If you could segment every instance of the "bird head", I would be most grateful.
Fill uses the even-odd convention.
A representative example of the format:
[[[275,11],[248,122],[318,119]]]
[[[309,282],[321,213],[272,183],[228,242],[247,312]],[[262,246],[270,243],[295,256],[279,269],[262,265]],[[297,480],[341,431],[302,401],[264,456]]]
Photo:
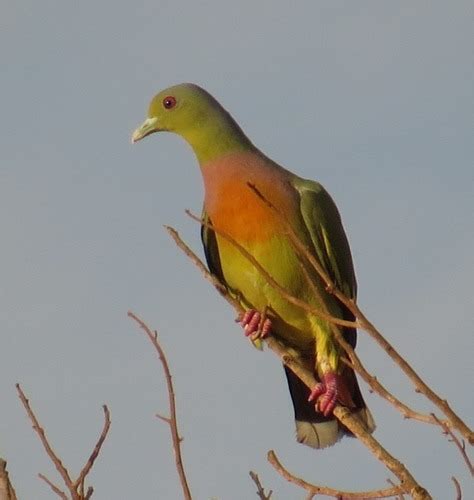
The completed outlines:
[[[231,152],[254,150],[254,147],[228,112],[221,106],[217,100],[206,91],[195,84],[186,83],[170,87],[158,93],[150,102],[147,119],[132,133],[132,142],[134,143],[153,133],[161,131],[173,132],[183,137],[191,146],[201,164]]]
[[[194,84],[187,84],[187,83],[170,87],[160,92],[154,96],[150,103],[147,118],[132,134],[132,142],[134,143],[155,132],[164,131],[174,132],[185,137],[190,134],[195,130],[202,129],[206,124],[213,117],[220,106],[217,102],[210,94],[200,87]]]

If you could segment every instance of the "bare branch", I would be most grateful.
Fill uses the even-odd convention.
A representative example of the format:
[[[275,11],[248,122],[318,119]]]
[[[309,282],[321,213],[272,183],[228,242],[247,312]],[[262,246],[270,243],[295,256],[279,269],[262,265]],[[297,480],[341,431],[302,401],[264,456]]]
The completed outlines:
[[[427,500],[432,498],[424,488],[419,485],[402,463],[397,460],[385,450],[375,438],[366,432],[364,428],[355,416],[347,409],[340,406],[335,407],[334,414],[350,431],[362,441],[377,458],[385,464],[387,468],[395,474],[400,480],[404,488],[398,491],[409,493],[416,500]],[[265,340],[268,347],[272,350],[282,359],[283,363],[291,369],[309,388],[313,387],[315,382],[313,374],[300,365],[297,360],[293,359],[289,351],[275,338],[271,336]],[[177,232],[173,229],[171,233],[179,248],[186,249],[185,252],[191,259],[194,263],[199,262],[198,266],[201,271],[208,280],[213,283],[216,278],[212,276],[202,262],[182,240]],[[228,300],[229,296],[225,290],[220,293],[236,310],[238,313],[242,313],[242,308],[235,299]],[[261,271],[263,275],[268,274],[263,268]],[[311,310],[314,315],[320,312]],[[304,307],[308,307],[306,303]]]
[[[462,492],[461,487],[458,480],[457,481],[456,477],[452,476],[451,478],[454,484],[456,493],[456,500],[462,500]]]
[[[340,333],[335,327],[334,332],[337,340],[346,351],[351,359],[352,366],[371,387],[376,392],[390,402],[400,410],[406,418],[412,418],[423,422],[435,424],[438,423],[429,415],[424,415],[413,410],[399,400],[394,396],[372,375],[366,370],[360,361],[353,348],[344,339]],[[226,289],[215,276],[210,273],[199,258],[183,241],[176,230],[168,226],[165,226],[175,242],[200,270],[204,277],[213,284],[219,292],[234,308],[238,315],[243,311],[238,301],[229,294]],[[268,274],[260,265],[259,268],[260,272],[270,281]],[[321,311],[315,310],[306,304],[312,313],[317,315]],[[194,220],[200,220],[193,215],[187,212]]]
[[[302,488],[308,492],[308,498],[311,498],[316,495],[325,495],[339,499],[343,498],[348,500],[350,499],[365,500],[392,497],[399,494],[403,491],[402,487],[396,486],[384,489],[360,492],[345,491],[327,487],[312,484],[290,473],[281,463],[273,450],[270,450],[267,455],[268,460],[278,473],[288,481]]]
[[[110,417],[110,413],[106,405],[103,406],[105,420],[103,429],[95,446],[89,458],[75,481],[72,480],[68,472],[57,455],[53,450],[44,431],[31,407],[29,402],[19,384],[16,384],[17,391],[20,399],[26,411],[35,431],[38,435],[48,456],[58,471],[63,480],[64,484],[69,492],[71,500],[87,500],[91,498],[93,491],[91,486],[84,495],[84,482],[86,477],[92,468],[98,456],[109,431],[111,423]],[[53,492],[58,496],[64,500],[68,500],[67,495],[43,474],[37,475],[49,485]]]
[[[164,372],[167,386],[170,411],[170,418],[157,416],[169,424],[172,440],[176,467],[180,480],[183,491],[184,499],[191,500],[191,493],[188,485],[181,454],[181,448],[180,444],[182,439],[179,436],[177,420],[175,395],[172,381],[172,377],[166,357],[163,349],[158,341],[157,331],[152,332],[150,328],[137,316],[133,312],[129,311],[128,316],[133,319],[146,334],[153,345],[161,362]]]
[[[414,499],[419,500],[426,500],[431,498],[427,491],[417,483],[415,479],[401,462],[394,458],[371,434],[367,433],[364,427],[360,422],[357,417],[346,408],[338,405],[333,412],[337,419],[353,433],[372,453],[381,462],[397,477],[403,485],[397,493],[403,492],[411,494]],[[266,341],[268,347],[280,357],[284,364],[290,368],[309,388],[314,387],[314,376],[289,355],[287,350],[282,344],[270,336]]]
[[[405,497],[403,493],[400,493],[397,498],[397,500],[405,500]],[[387,479],[387,481],[390,485],[395,486],[396,486],[394,482],[390,479]]]
[[[383,336],[377,328],[370,322],[357,305],[355,301],[344,294],[336,285],[312,253],[300,239],[286,219],[286,218],[258,189],[255,185],[248,183],[249,188],[256,194],[259,199],[269,207],[276,212],[284,226],[287,233],[296,249],[313,267],[326,285],[328,292],[333,294],[343,304],[352,312],[357,320],[358,327],[366,331],[401,369],[412,382],[414,384],[416,392],[423,394],[428,399],[444,413],[448,419],[448,424],[452,427],[456,428],[470,443],[474,445],[474,433],[451,408],[446,400],[439,397],[421,378],[409,364]]]
[[[377,393],[386,399],[402,412],[405,418],[412,418],[427,423],[437,424],[433,417],[415,411],[392,395],[375,377],[366,371],[352,347],[344,339],[342,335],[338,334],[338,330],[334,328],[336,338],[348,354],[353,364],[353,367],[372,388]],[[271,277],[267,271],[240,245],[236,241],[222,233],[218,232],[221,236],[225,237],[240,250],[243,255],[256,267],[265,279],[281,293],[284,298],[305,310],[324,319],[328,319],[331,323],[343,326],[355,327],[360,326],[356,323],[335,318],[326,311],[315,309],[308,304],[293,297]],[[200,270],[206,279],[212,283],[222,296],[228,300],[236,311],[242,312],[239,302],[232,297],[216,277],[210,273],[196,254],[184,243],[175,229],[165,225],[165,227],[176,243]],[[292,238],[299,243],[295,249],[299,252],[310,252],[299,240],[293,232],[291,232]],[[200,219],[188,210],[185,212],[194,220],[214,230],[212,225]],[[318,266],[317,271],[325,272],[310,254],[307,258],[314,266]],[[334,285],[330,282],[330,278],[326,276],[329,289],[334,289]],[[306,274],[305,275],[309,281],[310,286],[315,286]],[[302,266],[303,270],[307,273],[306,268]]]
[[[272,490],[269,490],[268,495],[265,491],[259,479],[258,474],[250,470],[249,474],[254,483],[256,484],[257,488],[257,496],[262,500],[270,500],[272,494]]]
[[[462,457],[466,464],[472,476],[474,476],[474,466],[467,455],[466,448],[464,440],[461,441],[454,433],[450,427],[443,421],[441,421],[432,413],[433,418],[437,420],[439,424],[443,429],[443,433],[452,439],[447,439],[451,442],[453,442],[460,452]]]
[[[111,425],[110,414],[107,406],[103,404],[104,418],[104,425],[102,431],[96,444],[88,460],[84,466],[78,477],[74,483],[74,488],[77,489],[80,485],[83,493],[84,487],[84,482],[86,477],[92,468],[100,452],[102,446],[106,438],[109,431]]]
[[[436,406],[448,418],[444,422],[451,427],[457,429],[468,441],[472,445],[474,445],[474,433],[456,413],[452,409],[446,400],[441,398],[428,386],[408,363],[382,335],[370,321],[365,316],[354,302],[346,299],[346,304],[353,314],[357,317],[362,329],[371,335],[374,339],[401,369],[414,384],[416,392],[422,394]]]
[[[66,494],[61,490],[44,475],[41,473],[39,473],[38,476],[41,479],[48,485],[49,485],[53,492],[59,497],[64,500],[68,500],[68,498]]]
[[[350,344],[345,341],[342,335],[337,333],[337,329],[333,329],[336,338],[345,351],[347,352],[352,362],[352,366],[373,390],[393,405],[402,413],[405,418],[409,418],[426,423],[438,425],[438,422],[430,415],[421,413],[414,410],[391,394],[378,380],[375,376],[371,375],[364,367]],[[216,289],[233,307],[240,314],[242,310],[239,302],[229,294],[225,287],[217,278],[208,271],[206,267],[199,258],[183,241],[176,230],[169,226],[165,227],[177,245],[191,260],[199,269],[205,278],[214,285]],[[290,296],[288,292],[278,285],[260,264],[244,249],[241,249],[243,255],[249,259],[257,268],[263,276],[272,286],[275,285],[285,298],[291,297],[292,301],[305,310],[317,316],[334,319],[333,324],[339,324],[339,320],[331,316],[327,313],[323,315],[321,311],[313,308],[309,305]],[[194,220],[201,223],[206,226],[214,229],[210,224],[203,221],[187,210],[186,213]],[[297,251],[306,252],[310,251],[302,245],[298,239],[294,243],[298,242]],[[343,321],[343,326],[362,326],[357,323]],[[328,290],[334,290],[334,286],[327,276]],[[308,259],[314,266],[319,265],[311,255]],[[232,239],[230,241],[238,247],[243,248]],[[448,425],[450,425],[448,420],[441,420]],[[292,237],[296,239],[296,234]],[[324,272],[321,267],[321,272]]]
[[[21,388],[18,382],[16,386],[19,397],[33,425],[33,428],[38,435],[47,454],[61,476],[65,485],[70,491],[74,491],[74,486],[67,470],[63,465],[61,461],[51,447],[49,443],[44,430],[40,425],[29,403],[29,402]]]

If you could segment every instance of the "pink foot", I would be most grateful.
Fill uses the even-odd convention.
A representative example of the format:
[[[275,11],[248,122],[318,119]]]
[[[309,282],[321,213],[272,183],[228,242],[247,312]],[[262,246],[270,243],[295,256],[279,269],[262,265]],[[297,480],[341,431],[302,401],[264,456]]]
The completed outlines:
[[[343,380],[341,376],[334,373],[328,373],[322,376],[322,382],[318,383],[313,389],[308,399],[308,401],[317,403],[315,405],[316,410],[321,412],[326,417],[331,415],[336,405],[341,394],[346,392]]]
[[[272,325],[270,319],[266,318],[262,314],[255,310],[252,309],[245,312],[239,320],[238,320],[244,329],[245,336],[250,337],[254,340],[261,338],[261,339],[266,338],[270,334]]]

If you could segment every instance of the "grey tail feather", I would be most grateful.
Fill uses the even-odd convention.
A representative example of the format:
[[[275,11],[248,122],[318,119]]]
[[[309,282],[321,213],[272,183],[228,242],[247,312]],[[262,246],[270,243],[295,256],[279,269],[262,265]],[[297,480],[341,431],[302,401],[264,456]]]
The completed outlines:
[[[325,417],[320,413],[315,411],[314,404],[307,401],[310,391],[302,381],[288,368],[284,366],[295,413],[296,433],[297,441],[301,443],[317,449],[330,446],[334,444],[344,435],[352,436],[352,434],[347,428],[343,426],[333,417]],[[355,405],[354,412],[365,425],[368,432],[372,432],[375,428],[375,424],[372,416],[363,399],[354,374],[348,374],[350,378],[351,394]]]

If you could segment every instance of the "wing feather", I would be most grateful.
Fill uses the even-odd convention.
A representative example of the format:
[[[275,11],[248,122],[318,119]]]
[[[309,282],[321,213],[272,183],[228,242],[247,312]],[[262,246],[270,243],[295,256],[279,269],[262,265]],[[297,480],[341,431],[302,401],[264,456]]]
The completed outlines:
[[[344,230],[339,212],[334,202],[329,194],[319,183],[308,180],[298,179],[295,183],[295,187],[300,195],[300,205],[302,217],[312,242],[314,251],[324,269],[341,291],[349,297],[355,299],[357,294],[357,285],[351,253],[346,234]],[[346,338],[355,348],[356,338],[356,330],[347,328],[343,330]],[[353,314],[342,305],[343,313],[343,319],[354,320]]]

